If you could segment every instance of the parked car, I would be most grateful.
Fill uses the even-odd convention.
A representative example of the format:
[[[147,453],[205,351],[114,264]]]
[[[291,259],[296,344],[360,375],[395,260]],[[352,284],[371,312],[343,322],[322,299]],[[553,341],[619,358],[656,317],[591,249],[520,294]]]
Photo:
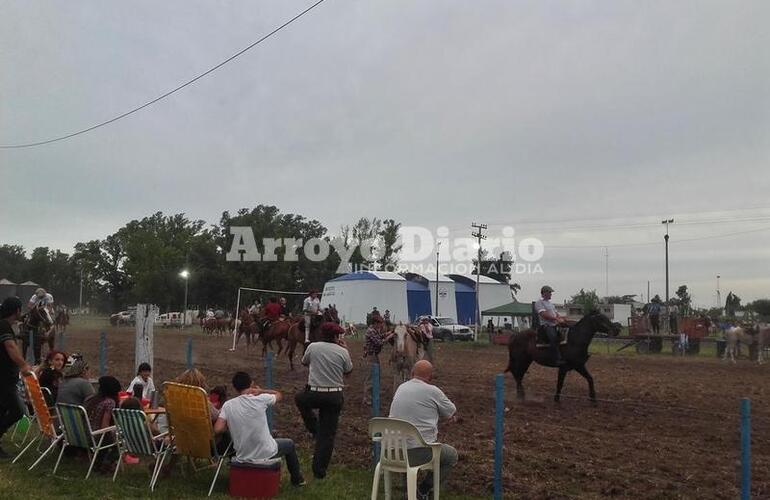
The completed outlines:
[[[167,327],[174,326],[182,326],[182,317],[183,317],[181,312],[168,312],[170,313],[161,314],[156,317],[155,322],[156,325]]]
[[[122,324],[128,324],[130,325],[135,323],[135,311],[121,311],[111,315],[110,318],[110,324],[114,326],[118,326]]]
[[[461,340],[466,341],[473,340],[474,335],[471,329],[466,326],[457,324],[457,323],[453,318],[443,317],[424,316],[419,318],[420,321],[423,317],[428,318],[433,328],[433,337],[435,340],[448,341]]]

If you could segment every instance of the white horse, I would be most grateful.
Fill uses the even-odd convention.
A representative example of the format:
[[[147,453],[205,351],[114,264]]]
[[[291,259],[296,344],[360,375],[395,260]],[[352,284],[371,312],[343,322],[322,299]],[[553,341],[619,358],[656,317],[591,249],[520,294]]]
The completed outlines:
[[[410,332],[411,329],[400,321],[394,330],[394,347],[391,358],[394,372],[393,389],[394,392],[399,385],[410,378],[412,368],[418,359],[419,349],[418,343],[414,334]]]
[[[753,334],[752,329],[745,328],[741,326],[729,328],[725,331],[727,343],[723,359],[726,360],[729,356],[732,362],[735,363],[735,354],[737,350],[737,344],[739,341],[749,347],[756,344],[757,360],[758,365],[764,363],[764,347],[770,344],[770,328],[766,325],[757,325]]]

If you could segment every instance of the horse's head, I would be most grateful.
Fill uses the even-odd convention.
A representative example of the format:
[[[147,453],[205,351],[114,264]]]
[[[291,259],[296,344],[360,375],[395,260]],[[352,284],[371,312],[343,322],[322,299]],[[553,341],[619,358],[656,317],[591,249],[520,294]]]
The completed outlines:
[[[41,327],[47,330],[52,326],[54,322],[45,306],[41,305],[35,305],[29,312],[27,316],[27,321],[30,326],[35,327]]]
[[[620,332],[622,326],[618,323],[614,323],[605,315],[596,310],[591,310],[584,316],[583,320],[588,321],[594,332],[604,333],[610,336],[617,336]]]
[[[337,307],[331,306],[324,309],[323,316],[325,322],[331,322],[339,324],[340,322],[336,308]]]

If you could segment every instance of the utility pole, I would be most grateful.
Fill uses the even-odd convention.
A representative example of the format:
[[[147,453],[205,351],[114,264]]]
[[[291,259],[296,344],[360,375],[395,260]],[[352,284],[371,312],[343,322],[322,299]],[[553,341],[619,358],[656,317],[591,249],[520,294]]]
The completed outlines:
[[[482,232],[487,229],[487,224],[477,224],[472,222],[472,228],[477,230],[476,232],[472,232],[472,236],[478,239],[477,269],[476,278],[476,288],[475,292],[476,306],[476,315],[475,320],[476,324],[475,333],[475,341],[478,341],[481,319],[480,302],[479,298],[480,288],[481,257],[482,253],[481,241],[487,237]]]
[[[664,237],[665,243],[665,286],[666,308],[666,317],[669,318],[669,262],[668,252],[669,242],[669,224],[674,223],[674,218],[662,220],[661,224],[665,224],[666,228],[666,233]]]
[[[650,289],[650,282],[648,279],[647,284],[647,302],[651,302]]]
[[[441,241],[437,243],[436,258],[436,272],[435,295],[435,307],[434,316],[439,317],[439,254]]]
[[[605,299],[608,299],[609,295],[608,280],[608,247],[604,247],[605,261]]]
[[[717,299],[717,307],[720,308],[722,307],[721,301],[720,286],[719,279],[720,281],[720,275],[716,275],[717,281],[717,285],[716,289]]]
[[[81,263],[80,272],[80,277],[79,298],[79,309],[78,314],[82,314],[83,304],[83,268]]]

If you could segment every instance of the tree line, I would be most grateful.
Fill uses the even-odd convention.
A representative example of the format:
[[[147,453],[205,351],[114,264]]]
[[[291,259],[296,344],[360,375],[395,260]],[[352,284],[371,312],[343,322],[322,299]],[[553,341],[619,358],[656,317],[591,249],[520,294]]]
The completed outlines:
[[[333,249],[328,258],[319,262],[309,260],[299,251],[295,261],[282,260],[285,249],[277,248],[278,262],[230,262],[224,258],[231,245],[230,226],[251,226],[259,251],[264,252],[262,238],[324,239],[341,238],[347,249],[357,247],[348,261],[354,266],[396,265],[400,247],[397,238],[401,224],[392,219],[362,218],[333,234],[318,221],[297,214],[283,213],[275,206],[259,205],[253,208],[243,208],[234,213],[224,212],[217,224],[208,224],[202,220],[191,220],[183,214],[166,215],[160,212],[129,222],[105,238],[77,243],[72,254],[40,246],[29,253],[20,245],[0,245],[0,277],[17,283],[32,280],[55,294],[56,302],[73,308],[78,306],[82,272],[83,305],[104,312],[113,312],[141,302],[158,304],[162,310],[179,310],[183,304],[185,281],[179,274],[184,269],[188,270],[188,304],[200,307],[211,306],[234,308],[238,287],[299,291],[322,288],[325,282],[335,277],[341,258]],[[358,247],[364,244],[372,246],[363,256]]]

